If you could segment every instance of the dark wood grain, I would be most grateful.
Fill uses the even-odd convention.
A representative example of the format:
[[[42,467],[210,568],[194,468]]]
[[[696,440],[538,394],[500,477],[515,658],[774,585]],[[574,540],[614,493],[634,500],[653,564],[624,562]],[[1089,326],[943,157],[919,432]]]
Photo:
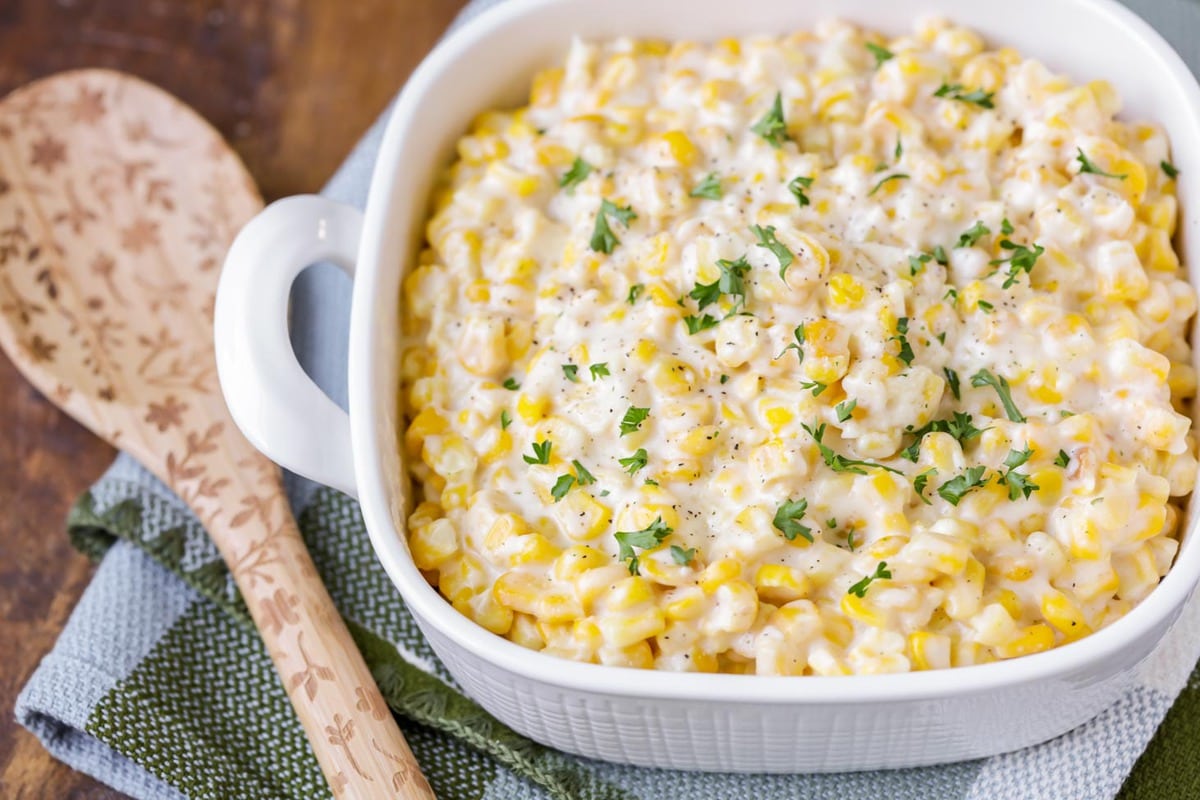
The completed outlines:
[[[208,118],[233,143],[268,198],[318,190],[459,10],[466,0],[29,0],[0,0],[0,95],[40,76],[76,67],[103,66],[134,73],[171,91]],[[7,359],[0,358],[0,624],[0,798],[110,799],[121,795],[52,760],[33,737],[15,724],[11,711],[18,691],[52,645],[92,574],[91,564],[71,548],[63,531],[63,517],[78,494],[102,473],[114,451],[52,407],[21,379]]]

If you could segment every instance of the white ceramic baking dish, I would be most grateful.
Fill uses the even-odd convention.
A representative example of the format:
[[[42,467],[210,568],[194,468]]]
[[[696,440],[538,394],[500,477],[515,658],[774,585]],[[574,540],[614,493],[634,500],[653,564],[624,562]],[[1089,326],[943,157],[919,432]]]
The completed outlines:
[[[608,760],[651,766],[724,771],[834,771],[911,766],[986,756],[1047,740],[1088,720],[1116,700],[1132,681],[1132,672],[1174,622],[1200,575],[1200,541],[1189,513],[1185,539],[1172,571],[1144,602],[1119,622],[1074,644],[1013,661],[934,672],[842,678],[766,677],[648,672],[569,662],[530,651],[489,633],[457,613],[427,584],[410,559],[403,529],[409,490],[398,443],[396,338],[401,280],[420,243],[430,185],[476,112],[521,103],[533,71],[559,61],[574,34],[594,38],[626,35],[700,39],[801,29],[834,15],[889,33],[908,32],[916,15],[941,14],[981,31],[993,45],[1011,45],[1080,80],[1107,78],[1121,91],[1127,116],[1156,120],[1167,128],[1180,170],[1181,245],[1194,286],[1200,278],[1200,248],[1187,249],[1200,223],[1200,145],[1200,90],[1182,61],[1148,25],[1113,0],[825,0],[818,2],[763,0],[511,0],[467,23],[440,44],[414,74],[394,108],[379,157],[365,214],[320,197],[297,197],[276,202],[246,227],[229,254],[216,303],[217,351],[221,382],[238,425],[262,451],[289,469],[358,496],[377,555],[441,659],[466,691],[495,716],[524,735],[563,750]],[[355,276],[349,358],[349,417],[307,380],[290,348],[286,327],[288,289],[301,268],[320,260],[333,260]]]

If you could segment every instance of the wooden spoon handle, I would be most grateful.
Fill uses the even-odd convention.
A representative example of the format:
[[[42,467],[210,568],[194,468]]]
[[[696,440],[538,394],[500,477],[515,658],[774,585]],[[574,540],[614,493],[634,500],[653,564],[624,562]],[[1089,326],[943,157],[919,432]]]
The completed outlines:
[[[282,514],[252,508],[209,521],[210,535],[224,548],[226,558],[336,798],[402,798],[406,800],[434,800],[434,795],[374,681],[347,628],[324,587],[285,502]]]

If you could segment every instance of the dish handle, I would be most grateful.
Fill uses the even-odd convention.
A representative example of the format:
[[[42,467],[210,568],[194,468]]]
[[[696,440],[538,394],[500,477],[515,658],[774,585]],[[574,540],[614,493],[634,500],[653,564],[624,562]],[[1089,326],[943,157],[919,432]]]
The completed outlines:
[[[226,257],[215,300],[214,337],[219,380],[232,417],[248,440],[259,450],[286,469],[356,497],[349,418],[305,373],[292,349],[288,327],[289,294],[295,279],[308,265],[329,260],[353,277],[363,221],[360,210],[316,195],[299,195],[274,202],[250,221],[236,237]]]

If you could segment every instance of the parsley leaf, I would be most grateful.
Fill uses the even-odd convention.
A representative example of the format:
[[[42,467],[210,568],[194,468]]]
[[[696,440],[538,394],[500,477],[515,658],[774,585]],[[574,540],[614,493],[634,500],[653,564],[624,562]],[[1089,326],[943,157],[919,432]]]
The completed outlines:
[[[864,598],[869,587],[874,580],[883,579],[889,579],[893,576],[888,569],[885,561],[880,561],[877,565],[873,573],[864,577],[849,588],[847,593],[854,595],[860,598]]]
[[[696,548],[683,548],[678,545],[671,545],[670,550],[671,556],[675,563],[684,566],[690,565],[694,560],[696,552]]]
[[[852,399],[839,403],[835,407],[835,412],[839,422],[846,422],[851,416],[853,411],[857,405],[856,399]]]
[[[804,381],[800,383],[801,390],[812,390],[812,396],[817,397],[828,388],[827,384],[817,381]]]
[[[561,365],[564,377],[572,382],[579,382],[578,371],[578,366],[572,363],[569,363]]]
[[[507,429],[511,423],[511,417],[507,409],[502,409],[500,415],[500,419],[502,430],[507,430]]]
[[[583,486],[592,484],[596,482],[595,477],[577,460],[572,460],[572,465],[575,471],[575,479],[578,485]]]
[[[1012,253],[1008,258],[991,260],[989,264],[993,265],[1008,264],[1008,274],[1001,287],[1006,289],[1017,283],[1022,272],[1030,275],[1035,264],[1044,251],[1043,247],[1034,242],[1032,250],[1025,246],[1014,243],[1008,239],[1004,239],[1000,243],[1001,248]]]
[[[735,261],[722,259],[717,261],[720,274],[718,279],[708,284],[696,283],[688,296],[696,300],[700,310],[718,301],[723,293],[738,299],[729,315],[736,314],[745,301],[745,288],[744,279],[751,266],[744,255]],[[700,320],[694,317],[685,318],[691,334],[714,326],[721,321],[705,314]]]
[[[1054,464],[1064,469],[1068,467],[1070,462],[1070,456],[1064,450],[1060,449],[1054,461]]]
[[[514,378],[510,377],[503,382],[502,386],[506,389],[512,391],[516,391],[520,389],[520,384],[518,384]]]
[[[787,185],[787,189],[796,199],[799,207],[803,208],[811,203],[805,191],[810,188],[814,180],[812,177],[798,176],[790,181]]]
[[[1013,402],[1008,381],[1001,376],[997,377],[986,369],[981,369],[971,376],[971,384],[975,387],[991,386],[997,393],[1009,420],[1023,423],[1027,421],[1026,417],[1022,415]]]
[[[894,57],[894,53],[883,46],[870,42],[866,42],[865,46],[875,59],[875,66],[877,69],[884,63]]]
[[[794,262],[794,256],[790,249],[776,238],[776,228],[772,226],[762,227],[758,225],[751,225],[750,229],[758,239],[757,246],[770,250],[778,258],[780,278],[785,280],[786,270]]]
[[[911,365],[915,355],[907,338],[909,317],[902,317],[897,320],[896,330],[897,334],[888,340],[898,340],[900,348],[898,354],[898,358],[905,363],[906,367]]]
[[[927,486],[929,479],[938,473],[937,468],[931,468],[920,473],[913,478],[913,484],[914,490],[918,497],[926,504],[932,504],[932,501],[925,497],[924,492]]]
[[[816,443],[819,451],[826,466],[839,473],[849,473],[863,475],[867,474],[864,468],[875,468],[898,474],[903,474],[898,470],[878,463],[848,458],[839,454],[823,443],[823,437],[827,426],[823,423],[813,428],[801,422],[801,427],[810,434]]]
[[[632,456],[624,458],[618,460],[621,467],[627,471],[631,476],[647,465],[648,459],[647,451],[643,448],[639,448]]]
[[[794,500],[788,499],[778,507],[773,520],[774,527],[783,533],[786,540],[793,541],[797,536],[801,536],[810,542],[815,541],[809,527],[800,523],[805,516],[808,503],[806,499]]]
[[[1086,156],[1082,149],[1077,147],[1077,155],[1075,160],[1080,164],[1079,174],[1094,174],[1100,176],[1114,178],[1121,180],[1125,180],[1128,176],[1125,174],[1116,174],[1107,172],[1102,170]]]
[[[583,182],[594,169],[590,164],[586,162],[580,157],[576,157],[571,167],[564,173],[559,182],[559,186],[566,189],[568,194],[572,194],[576,186]]]
[[[575,478],[567,473],[559,476],[551,490],[551,493],[556,503],[562,500],[569,491],[575,482]]]
[[[979,239],[991,232],[981,221],[976,221],[973,226],[960,235],[955,246],[957,248],[970,247],[975,245]]]
[[[908,260],[911,276],[914,277],[921,273],[925,269],[925,265],[934,257],[927,253],[922,253],[918,256],[910,256]]]
[[[649,415],[650,408],[631,406],[626,412],[620,424],[621,437],[639,430],[642,423]]]
[[[939,88],[933,93],[935,97],[950,99],[976,105],[982,108],[990,109],[994,108],[993,97],[995,92],[985,92],[981,89],[977,89],[967,92],[962,84],[947,84],[943,82]]]
[[[609,227],[608,217],[612,216],[627,227],[632,220],[638,217],[629,206],[619,207],[605,198],[602,201],[590,242],[590,246],[593,251],[611,254],[620,241]]]
[[[690,315],[683,317],[683,319],[690,335],[694,335],[705,330],[712,328],[718,325],[721,320],[715,318],[708,314],[700,316]]]
[[[658,546],[666,537],[672,533],[673,529],[663,523],[661,515],[647,527],[639,531],[627,532],[618,531],[614,535],[619,547],[618,559],[627,562],[630,574],[639,575],[638,558],[633,548],[638,548],[644,550]]]
[[[1179,171],[1171,162],[1164,160],[1160,162],[1160,167],[1167,176],[1169,178],[1173,180],[1177,178]]]
[[[717,200],[721,199],[723,195],[720,179],[715,173],[710,173],[688,193],[690,197]]]
[[[868,193],[868,197],[873,196],[882,187],[887,183],[892,181],[908,179],[911,177],[905,173],[893,173],[879,180]]]
[[[950,389],[953,395],[956,400],[961,400],[960,379],[958,373],[950,367],[944,367],[943,371]]]
[[[964,474],[955,477],[938,488],[938,495],[956,507],[968,492],[984,485],[986,481],[983,477],[986,468],[981,465],[968,468]]]
[[[630,306],[634,305],[644,290],[644,285],[640,283],[633,285],[630,287],[626,301]]]
[[[589,371],[593,380],[597,380],[603,377],[607,377],[611,374],[608,368],[607,362],[601,362],[589,366]]]
[[[1009,220],[1005,216],[1002,220],[1000,231],[1002,235],[1008,236],[1012,234],[1015,230]]]
[[[553,444],[549,439],[539,442],[535,442],[531,445],[534,456],[524,455],[523,459],[528,464],[548,465]]]
[[[987,301],[981,299],[977,301],[977,307],[985,312],[990,312],[994,310],[994,305]]]
[[[985,429],[979,429],[973,424],[972,414],[955,410],[951,418],[933,420],[919,428],[907,431],[915,437],[914,442],[900,452],[901,457],[914,463],[918,460],[921,442],[925,435],[935,432],[947,433],[962,445],[982,434]]]
[[[774,148],[778,149],[786,141],[790,139],[787,130],[782,105],[781,93],[777,92],[774,98],[772,108],[757,122],[750,129],[765,140]]]
[[[793,335],[796,342],[787,345],[781,353],[774,358],[781,358],[790,350],[795,349],[798,354],[799,365],[804,363],[804,351],[803,346],[806,340],[806,333],[805,326],[802,322],[794,328]]]
[[[1017,468],[1027,463],[1034,451],[1027,446],[1022,450],[1011,450],[1004,462],[1007,471],[999,477],[997,482],[1007,487],[1009,500],[1017,500],[1023,494],[1026,499],[1032,492],[1041,488],[1029,479],[1028,475],[1016,471]]]

